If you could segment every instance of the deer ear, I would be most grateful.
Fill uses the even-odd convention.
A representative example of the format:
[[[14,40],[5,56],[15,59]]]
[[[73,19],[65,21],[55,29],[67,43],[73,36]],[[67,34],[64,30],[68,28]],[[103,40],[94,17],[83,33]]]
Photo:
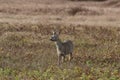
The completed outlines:
[[[55,34],[55,31],[53,29],[52,33]]]
[[[56,34],[56,30],[54,28],[52,32],[54,34]]]
[[[60,29],[58,32],[57,30],[57,34],[60,35],[61,33]]]
[[[56,30],[54,26],[52,32],[54,34],[56,34]]]
[[[61,29],[55,28],[54,29],[52,32],[54,34],[60,35],[61,31]]]

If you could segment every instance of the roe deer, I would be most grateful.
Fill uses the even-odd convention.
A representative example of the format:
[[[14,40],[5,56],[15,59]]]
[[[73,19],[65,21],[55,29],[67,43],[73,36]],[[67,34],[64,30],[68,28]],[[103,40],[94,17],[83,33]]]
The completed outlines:
[[[67,40],[63,42],[59,39],[59,36],[60,32],[58,33],[54,31],[52,36],[51,36],[50,40],[55,42],[57,50],[58,58],[58,65],[60,65],[60,64],[62,57],[64,61],[65,60],[65,56],[68,55],[69,55],[70,59],[71,62],[73,50],[73,42],[71,40]]]

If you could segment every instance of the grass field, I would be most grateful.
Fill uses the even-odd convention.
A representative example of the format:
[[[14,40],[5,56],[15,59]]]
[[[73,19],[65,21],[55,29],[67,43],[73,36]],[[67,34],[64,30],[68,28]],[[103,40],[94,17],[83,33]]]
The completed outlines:
[[[43,0],[0,0],[0,80],[120,80],[120,0]],[[66,57],[66,61],[59,66],[57,64],[57,58],[56,49],[54,43],[49,40],[51,36],[53,29],[61,30],[60,38],[64,41],[64,40],[68,39],[72,40],[74,44],[74,48],[73,59],[70,63],[68,60]]]

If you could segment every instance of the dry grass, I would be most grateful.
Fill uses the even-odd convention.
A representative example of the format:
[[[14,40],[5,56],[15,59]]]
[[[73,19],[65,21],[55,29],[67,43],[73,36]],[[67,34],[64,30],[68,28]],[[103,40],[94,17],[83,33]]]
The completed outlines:
[[[32,24],[31,26],[30,24],[28,28],[26,24],[22,29],[22,24],[21,27],[4,27],[0,30],[2,31],[0,39],[0,47],[1,51],[0,56],[1,62],[0,60],[1,74],[1,78],[5,79],[5,75],[7,80],[8,79],[16,79],[14,78],[23,79],[41,79],[51,79],[49,78],[56,79],[84,79],[84,77],[88,79],[94,79],[94,80],[102,78],[103,79],[110,79],[114,78],[116,80],[117,78],[118,80],[120,75],[119,70],[120,72],[120,66],[119,62],[120,58],[120,52],[119,48],[120,38],[119,39],[120,34],[119,33],[120,29],[118,28],[93,27],[83,26],[77,26],[71,25],[74,27],[62,26],[61,28],[59,27],[62,31],[61,37],[65,37],[61,39],[69,39],[73,40],[75,45],[74,54],[74,58],[70,64],[69,63],[66,58],[66,62],[62,63],[61,67],[60,69],[57,65],[57,56],[55,47],[53,43],[49,41],[49,38],[54,27],[51,26],[47,27],[43,27],[39,25],[33,25],[36,26],[34,29]],[[86,76],[91,76],[89,77]]]
[[[88,25],[95,26],[93,25],[100,26],[104,26],[119,27],[119,21],[120,21],[118,17],[120,17],[120,14],[119,7],[114,7],[111,5],[115,5],[117,4],[108,5],[110,1],[97,2],[91,1],[86,2],[84,1],[73,2],[69,1],[62,1],[58,0],[56,1],[52,0],[50,3],[48,0],[43,1],[39,0],[32,1],[34,0],[25,1],[25,0],[20,1],[16,0],[17,1],[11,0],[9,2],[9,3],[6,1],[1,1],[0,6],[0,22],[3,23],[8,23],[12,24],[16,23],[23,24],[28,23],[40,24],[38,23],[45,24],[64,24],[68,25],[72,24],[77,25],[83,24],[81,25]],[[22,4],[23,3],[25,4]]]
[[[120,80],[120,49],[119,51],[120,45],[120,22],[119,7],[116,7],[114,2],[114,5],[115,6],[108,4],[114,0],[106,1],[96,2],[92,0],[87,1],[82,1],[56,0],[58,1],[52,0],[53,1],[47,0],[20,0],[22,1],[16,0],[0,0],[0,79],[3,80],[60,80]],[[75,46],[74,53],[74,58],[70,64],[67,59],[61,66],[57,66],[57,56],[55,46],[49,39],[51,35],[51,33],[54,28],[63,30],[60,36],[64,40],[69,39],[73,41]]]

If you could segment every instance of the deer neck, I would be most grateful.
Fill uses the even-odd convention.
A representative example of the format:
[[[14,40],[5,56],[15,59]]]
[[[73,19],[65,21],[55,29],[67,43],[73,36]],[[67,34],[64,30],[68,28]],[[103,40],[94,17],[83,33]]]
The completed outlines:
[[[57,49],[61,49],[62,45],[62,41],[59,39],[55,42]]]

